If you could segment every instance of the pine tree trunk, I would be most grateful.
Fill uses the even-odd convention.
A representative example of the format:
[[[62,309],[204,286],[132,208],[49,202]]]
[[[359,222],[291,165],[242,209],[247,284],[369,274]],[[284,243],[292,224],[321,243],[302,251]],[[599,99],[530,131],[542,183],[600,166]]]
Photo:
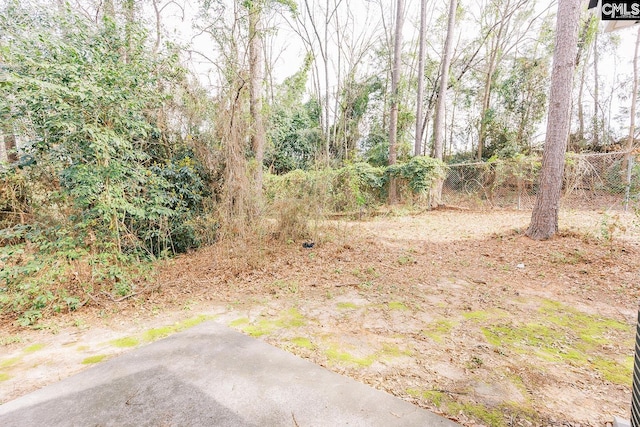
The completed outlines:
[[[599,77],[598,64],[599,60],[598,47],[598,32],[596,32],[595,37],[593,49],[594,55],[594,104],[593,127],[593,148],[597,150],[601,146],[600,135],[600,128],[599,109]]]
[[[444,49],[441,72],[440,85],[435,112],[434,127],[434,157],[439,160],[443,160],[443,149],[445,129],[444,130],[447,88],[449,80],[449,71],[452,53],[453,43],[453,34],[455,27],[455,18],[457,6],[457,0],[450,0],[447,33]]]
[[[485,144],[487,128],[486,116],[489,109],[491,97],[491,93],[493,82],[493,75],[495,71],[495,63],[497,58],[498,42],[496,42],[496,46],[493,46],[490,56],[489,56],[487,72],[485,78],[481,108],[481,112],[480,119],[481,117],[477,155],[477,160],[482,162],[482,158]],[[500,37],[500,31],[497,36]]]
[[[637,32],[637,36],[635,46],[633,64],[633,75],[632,96],[630,108],[630,121],[629,132],[625,150],[626,152],[625,158],[623,164],[622,171],[626,173],[630,159],[631,161],[632,151],[634,147],[635,133],[636,126],[635,123],[637,103],[638,81],[638,56],[640,45],[640,27]],[[627,185],[631,184],[627,173]]]
[[[389,135],[389,165],[394,165],[397,161],[397,135],[398,115],[400,70],[401,57],[402,35],[403,17],[404,11],[403,0],[397,0],[396,23],[394,42],[394,53],[392,79],[390,116]],[[392,178],[389,184],[389,204],[395,204],[398,200],[396,179]]]
[[[579,35],[578,46],[578,51],[576,57],[576,66],[581,66],[581,73],[578,96],[577,102],[579,127],[578,126],[577,139],[578,147],[570,147],[570,149],[577,149],[584,144],[584,121],[583,96],[584,89],[586,78],[586,72],[591,46],[587,44],[589,33],[595,19],[595,15],[591,15],[588,20],[584,23]]]
[[[446,38],[444,48],[441,71],[440,86],[436,106],[434,122],[434,159],[443,160],[443,153],[445,129],[445,113],[446,100],[449,78],[449,71],[453,46],[453,34],[455,27],[455,21],[457,5],[457,0],[450,0],[449,5],[449,12]],[[431,208],[436,208],[442,204],[442,197],[443,179],[436,179],[433,184],[430,191],[430,204]]]
[[[547,126],[539,189],[532,215],[531,223],[526,233],[531,239],[542,240],[550,238],[558,232],[558,215],[563,179],[565,154],[570,128],[570,116],[573,80],[577,50],[579,20],[581,9],[581,0],[559,0],[556,28],[555,46],[551,80]]]
[[[423,113],[424,91],[424,73],[426,50],[426,6],[427,0],[421,0],[420,30],[419,39],[418,75],[418,83],[416,105],[416,127],[414,147],[414,155],[417,156],[421,155],[422,151],[422,144],[423,126],[422,121]]]
[[[249,52],[250,96],[251,136],[251,144],[255,160],[254,186],[256,191],[256,196],[259,197],[262,192],[263,176],[263,164],[266,138],[263,118],[262,95],[263,71],[263,50],[261,22],[261,8],[257,1],[252,1],[249,7]]]

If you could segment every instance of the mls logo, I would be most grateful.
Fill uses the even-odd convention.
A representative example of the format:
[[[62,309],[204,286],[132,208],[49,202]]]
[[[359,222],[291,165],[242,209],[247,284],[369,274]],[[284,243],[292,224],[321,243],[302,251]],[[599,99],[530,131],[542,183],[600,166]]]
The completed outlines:
[[[610,32],[636,25],[640,22],[640,0],[632,1],[617,1],[595,0],[589,0],[589,9],[595,12],[599,8],[601,20],[608,22],[604,32]]]
[[[601,18],[603,21],[620,20],[625,20],[636,21],[640,20],[640,1],[608,1],[602,0],[601,5]]]

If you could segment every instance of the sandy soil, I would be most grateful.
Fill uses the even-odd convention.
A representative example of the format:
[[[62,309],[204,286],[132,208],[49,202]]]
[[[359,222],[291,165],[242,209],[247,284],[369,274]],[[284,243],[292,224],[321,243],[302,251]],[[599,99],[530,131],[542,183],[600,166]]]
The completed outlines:
[[[632,215],[571,211],[562,216],[560,236],[547,242],[534,242],[523,235],[530,213],[509,211],[477,212],[452,210],[402,216],[390,215],[360,222],[333,222],[318,229],[314,248],[302,248],[302,242],[236,241],[182,256],[163,265],[155,284],[121,303],[97,300],[95,306],[47,320],[39,330],[21,329],[8,323],[0,326],[0,403],[80,371],[99,361],[181,329],[206,318],[212,318],[335,371],[391,393],[466,425],[521,426],[602,426],[611,423],[613,416],[628,417],[634,336],[640,287],[640,238]]]

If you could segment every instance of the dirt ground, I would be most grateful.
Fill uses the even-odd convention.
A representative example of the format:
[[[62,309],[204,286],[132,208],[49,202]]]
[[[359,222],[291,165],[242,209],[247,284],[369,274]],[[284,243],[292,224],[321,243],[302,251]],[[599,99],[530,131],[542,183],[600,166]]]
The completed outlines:
[[[40,330],[20,329],[10,324],[0,325],[0,402],[4,402],[72,374],[109,357],[211,318],[331,369],[443,415],[468,426],[605,426],[616,416],[629,418],[635,325],[640,294],[640,236],[631,214],[571,211],[561,215],[561,236],[546,242],[534,242],[523,235],[530,218],[529,212],[440,210],[413,215],[389,215],[359,222],[331,222],[317,229],[314,248],[304,248],[302,242],[246,241],[206,248],[163,264],[154,284],[121,303],[101,301],[81,311],[49,319]]]

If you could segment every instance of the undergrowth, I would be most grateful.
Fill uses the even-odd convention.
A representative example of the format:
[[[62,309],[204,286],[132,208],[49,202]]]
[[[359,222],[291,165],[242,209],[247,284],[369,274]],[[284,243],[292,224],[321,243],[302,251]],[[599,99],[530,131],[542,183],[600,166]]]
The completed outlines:
[[[407,162],[385,167],[375,167],[367,163],[353,163],[337,169],[303,170],[295,170],[283,175],[273,175],[269,174],[265,176],[265,198],[270,205],[271,211],[276,213],[278,226],[277,234],[285,240],[289,239],[314,238],[314,224],[332,214],[343,214],[358,218],[376,209],[386,203],[389,180],[395,177],[399,183],[401,196],[405,202],[426,201],[432,184],[435,180],[444,177],[445,165],[440,161],[427,157],[418,156],[412,158]]]

